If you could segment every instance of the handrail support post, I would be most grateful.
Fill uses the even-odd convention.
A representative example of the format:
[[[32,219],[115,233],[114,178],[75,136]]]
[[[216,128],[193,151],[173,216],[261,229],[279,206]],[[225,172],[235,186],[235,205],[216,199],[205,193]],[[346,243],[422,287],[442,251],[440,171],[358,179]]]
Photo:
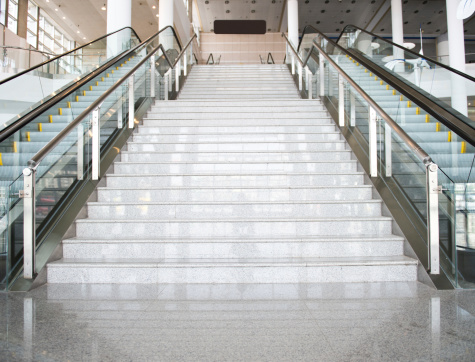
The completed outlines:
[[[370,106],[369,109],[369,153],[370,175],[372,177],[377,177],[377,114],[374,108]]]
[[[309,68],[307,66],[307,75],[308,95],[308,99],[312,99],[313,95],[313,75]]]
[[[181,73],[181,58],[177,63],[175,67],[175,91],[178,92],[179,90],[179,81]]]
[[[150,96],[151,98],[155,98],[155,55],[152,55],[150,59]]]
[[[79,124],[77,128],[77,134],[78,138],[77,145],[77,180],[83,180],[84,168],[84,128],[83,124]]]
[[[36,211],[35,178],[36,170],[31,168],[26,168],[23,170],[24,182],[23,200],[24,204],[23,209],[24,217],[23,234],[24,232],[23,243],[24,254],[23,261],[23,267],[24,265],[23,276],[26,279],[34,279],[36,272]]]
[[[345,97],[344,80],[341,74],[339,74],[339,83],[338,81],[339,87],[339,96],[338,100],[339,110],[339,126],[344,128],[345,124],[345,112],[344,108],[345,102]]]
[[[298,83],[299,91],[302,91],[302,80],[303,76],[302,67],[299,61],[297,65],[298,77]]]
[[[391,177],[392,175],[392,132],[391,128],[388,123],[385,123],[385,139],[384,143],[385,153],[385,169],[386,177]]]
[[[320,82],[320,97],[323,97],[325,93],[325,87],[324,82],[325,82],[324,63],[324,57],[320,52],[319,57],[319,64]]]
[[[128,82],[129,86],[129,110],[128,123],[128,127],[129,129],[134,128],[134,116],[135,110],[134,83],[134,75],[133,73],[130,77]]]
[[[100,172],[100,122],[99,118],[100,112],[100,106],[93,110],[92,115],[92,180],[98,180]]]
[[[439,238],[439,205],[438,196],[441,191],[441,187],[438,186],[438,166],[434,163],[429,163],[426,167],[426,182],[427,204],[427,216],[428,248],[428,267],[430,274],[434,274],[436,275],[440,273]]]

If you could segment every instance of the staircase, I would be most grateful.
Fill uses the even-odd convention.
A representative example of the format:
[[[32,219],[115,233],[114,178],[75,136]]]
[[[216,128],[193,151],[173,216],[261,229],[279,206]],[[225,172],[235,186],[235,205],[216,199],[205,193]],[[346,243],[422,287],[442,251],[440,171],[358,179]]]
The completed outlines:
[[[250,66],[194,66],[177,100],[156,102],[115,163],[113,172],[106,175],[105,186],[98,189],[96,201],[87,203],[87,218],[76,220],[76,237],[62,241],[64,259],[48,264],[47,271],[48,283],[270,283],[412,281],[417,279],[417,261],[403,255],[403,239],[392,234],[392,218],[381,216],[381,201],[372,199],[372,187],[364,184],[364,177],[345,142],[319,100],[301,100],[287,67],[276,65],[254,65]]]

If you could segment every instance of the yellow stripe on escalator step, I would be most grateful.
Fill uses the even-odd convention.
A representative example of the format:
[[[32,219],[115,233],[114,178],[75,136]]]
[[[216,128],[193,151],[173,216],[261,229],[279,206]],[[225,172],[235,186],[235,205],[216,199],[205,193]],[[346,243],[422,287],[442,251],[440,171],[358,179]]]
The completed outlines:
[[[0,166],[3,166],[2,155],[2,153],[0,153]]]
[[[382,84],[384,83],[381,79],[380,84],[380,85],[384,85]]]
[[[38,131],[41,132],[42,132],[42,123],[38,123]]]
[[[90,85],[89,90],[92,91],[93,89],[92,85],[91,87]]]
[[[68,101],[67,104],[67,108],[71,108],[71,102]]]
[[[447,141],[450,142],[452,141],[451,132],[452,131],[448,131],[448,136]]]
[[[83,96],[86,96],[86,91],[83,91]]]
[[[407,108],[410,108],[412,104],[411,105],[411,101],[407,101]]]
[[[78,101],[79,103],[79,96],[77,96],[75,98],[77,103]]]
[[[103,82],[104,81],[104,77],[101,77],[101,81]]]
[[[466,143],[467,142],[463,141],[461,143],[461,152],[462,154],[466,153]]]
[[[30,142],[31,138],[30,137],[30,132],[26,132],[27,141]]]
[[[99,82],[97,80],[95,85],[98,86],[99,86]]]
[[[440,132],[440,124],[438,121],[436,124],[436,132]]]
[[[425,118],[425,122],[428,123],[430,122],[430,118],[429,114],[426,114]]]
[[[18,150],[17,143],[15,140],[13,143],[13,151],[14,153],[18,153]]]
[[[58,108],[58,114],[61,115],[62,115],[62,108]]]
[[[416,107],[416,115],[420,115],[420,107]]]
[[[53,116],[51,115],[49,115],[49,123],[53,123]]]

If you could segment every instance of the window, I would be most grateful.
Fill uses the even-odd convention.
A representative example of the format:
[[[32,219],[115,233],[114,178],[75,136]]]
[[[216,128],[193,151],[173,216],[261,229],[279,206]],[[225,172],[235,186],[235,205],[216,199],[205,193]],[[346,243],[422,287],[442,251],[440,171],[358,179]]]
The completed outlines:
[[[58,54],[61,54],[73,49],[74,42],[70,40],[62,29],[50,19],[46,18],[42,13],[39,17],[39,30],[38,45],[38,49]]]
[[[28,7],[27,30],[27,39],[28,43],[35,47],[37,47],[38,46],[37,41],[38,19],[38,11],[39,9],[37,5],[31,1],[29,1],[28,3]]]
[[[17,29],[18,9],[18,5],[17,1],[13,0],[9,0],[8,11],[7,27],[13,32],[17,35]]]

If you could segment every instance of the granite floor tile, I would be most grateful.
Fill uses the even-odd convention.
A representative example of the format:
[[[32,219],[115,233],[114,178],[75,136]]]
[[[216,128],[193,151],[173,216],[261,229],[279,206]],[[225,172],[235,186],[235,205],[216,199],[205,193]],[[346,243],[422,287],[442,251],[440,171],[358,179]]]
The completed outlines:
[[[262,285],[257,284],[161,285],[146,286],[142,285],[46,285],[27,293],[0,293],[0,361],[294,361],[472,361],[475,354],[475,291],[437,291],[419,283],[302,284]]]

